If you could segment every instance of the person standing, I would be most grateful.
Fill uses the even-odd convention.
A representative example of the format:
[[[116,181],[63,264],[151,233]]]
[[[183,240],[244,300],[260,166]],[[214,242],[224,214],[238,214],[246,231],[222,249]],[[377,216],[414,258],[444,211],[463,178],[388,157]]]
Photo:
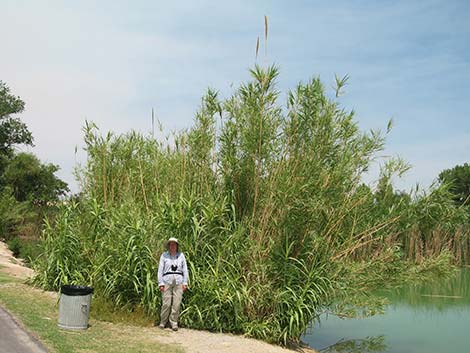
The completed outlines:
[[[188,272],[186,260],[184,254],[179,251],[179,244],[176,238],[172,237],[167,240],[167,250],[161,255],[158,270],[158,282],[159,288],[162,293],[162,304],[159,327],[164,329],[169,321],[171,327],[173,331],[177,331],[180,307],[182,299],[183,293],[187,289],[188,281]]]

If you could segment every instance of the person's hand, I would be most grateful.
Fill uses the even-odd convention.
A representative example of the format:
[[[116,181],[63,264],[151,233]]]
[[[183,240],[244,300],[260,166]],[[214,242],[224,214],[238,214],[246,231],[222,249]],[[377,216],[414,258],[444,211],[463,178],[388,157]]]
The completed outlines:
[[[183,283],[182,288],[183,292],[187,290],[187,285],[184,285]]]
[[[159,285],[160,292],[164,292],[165,291],[165,287],[166,286],[162,285],[160,287]]]

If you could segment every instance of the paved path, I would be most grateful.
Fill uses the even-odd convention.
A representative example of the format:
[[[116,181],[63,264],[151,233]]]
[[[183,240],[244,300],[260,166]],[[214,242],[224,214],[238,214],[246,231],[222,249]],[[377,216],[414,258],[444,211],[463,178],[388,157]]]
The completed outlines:
[[[26,332],[24,330],[9,313],[0,306],[0,353],[45,353],[48,351],[42,346],[43,345]]]

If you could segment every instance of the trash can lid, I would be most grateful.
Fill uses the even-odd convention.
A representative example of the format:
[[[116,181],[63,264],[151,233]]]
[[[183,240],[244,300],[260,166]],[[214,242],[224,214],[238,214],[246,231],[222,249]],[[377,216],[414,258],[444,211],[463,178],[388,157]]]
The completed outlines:
[[[66,295],[73,296],[83,296],[88,295],[93,293],[93,287],[74,285],[62,285],[61,288],[61,293]]]

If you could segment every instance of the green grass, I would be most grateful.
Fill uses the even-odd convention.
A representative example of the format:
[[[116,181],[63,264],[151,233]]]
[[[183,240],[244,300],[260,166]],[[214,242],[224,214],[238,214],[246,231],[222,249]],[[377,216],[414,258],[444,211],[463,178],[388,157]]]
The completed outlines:
[[[158,343],[158,336],[164,334],[151,327],[140,327],[101,321],[91,317],[89,330],[78,332],[60,330],[57,326],[58,309],[57,300],[53,295],[33,288],[0,272],[0,304],[17,317],[29,331],[33,332],[51,351],[59,353],[88,352],[111,352],[115,353],[122,352],[146,352],[169,353],[183,352],[184,350],[177,346]]]
[[[20,280],[16,278],[9,276],[5,274],[0,271],[0,282],[0,286],[9,283],[20,283]],[[0,270],[4,267],[2,266],[0,266]]]
[[[102,298],[95,296],[93,299],[93,305],[91,309],[91,317],[97,320],[115,323],[125,323],[134,326],[148,327],[153,325],[156,318],[147,314],[141,306],[130,307],[132,306],[124,307],[117,307],[112,303]]]

